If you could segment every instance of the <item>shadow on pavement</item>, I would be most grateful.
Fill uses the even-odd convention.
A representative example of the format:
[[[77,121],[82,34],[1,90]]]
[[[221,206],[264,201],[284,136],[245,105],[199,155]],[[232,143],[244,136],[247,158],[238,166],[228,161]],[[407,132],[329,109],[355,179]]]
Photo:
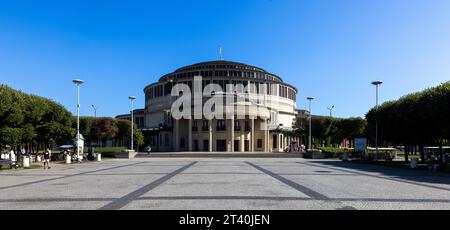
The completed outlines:
[[[318,167],[350,173],[365,175],[376,177],[388,177],[392,179],[399,179],[414,182],[440,184],[450,185],[450,175],[443,173],[431,173],[427,171],[414,170],[410,169],[393,168],[375,165],[366,164],[360,163],[344,162],[338,161],[331,161],[311,160],[313,161],[299,162],[301,164],[306,164]],[[450,187],[448,190],[450,191]]]

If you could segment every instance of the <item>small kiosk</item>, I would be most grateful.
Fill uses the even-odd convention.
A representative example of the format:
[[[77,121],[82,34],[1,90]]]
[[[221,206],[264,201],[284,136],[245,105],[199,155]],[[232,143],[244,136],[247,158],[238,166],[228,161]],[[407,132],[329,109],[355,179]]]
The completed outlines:
[[[81,162],[83,160],[84,150],[84,144],[85,140],[82,134],[80,133],[81,134],[77,134],[73,140],[74,146],[74,148],[76,160],[78,160],[78,162]],[[78,153],[77,151],[78,149]]]

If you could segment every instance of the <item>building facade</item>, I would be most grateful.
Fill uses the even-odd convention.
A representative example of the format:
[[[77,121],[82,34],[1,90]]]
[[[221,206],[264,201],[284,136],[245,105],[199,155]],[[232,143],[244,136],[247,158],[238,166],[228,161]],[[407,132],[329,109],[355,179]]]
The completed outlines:
[[[143,130],[146,128],[145,123],[145,110],[143,109],[137,109],[133,111],[133,119],[135,124],[137,125],[138,129]],[[114,118],[118,119],[126,120],[130,121],[131,119],[131,114],[122,114],[124,115],[119,115]]]
[[[143,130],[146,139],[154,151],[172,151],[176,152],[185,151],[218,152],[278,152],[289,151],[291,145],[299,141],[285,135],[285,131],[290,131],[294,129],[295,120],[297,115],[296,102],[297,89],[286,83],[279,77],[260,68],[245,64],[227,61],[213,61],[200,63],[181,68],[160,78],[158,82],[149,85],[144,89],[145,97],[144,122],[145,126]],[[244,113],[235,112],[223,118],[211,118],[204,114],[174,119],[173,113],[173,105],[179,98],[180,94],[171,95],[175,85],[187,86],[191,89],[199,84],[193,81],[202,77],[200,87],[203,92],[213,89],[210,95],[201,94],[201,99],[202,106],[206,105],[210,99],[219,94],[234,98],[232,103],[225,103],[223,111],[240,106],[247,108]],[[254,101],[250,96],[238,101],[243,95],[257,95],[259,99]],[[266,112],[258,115],[253,114],[254,110],[262,110]],[[206,88],[213,83],[217,88]],[[199,99],[194,96],[192,100]],[[192,107],[192,111],[196,109]]]

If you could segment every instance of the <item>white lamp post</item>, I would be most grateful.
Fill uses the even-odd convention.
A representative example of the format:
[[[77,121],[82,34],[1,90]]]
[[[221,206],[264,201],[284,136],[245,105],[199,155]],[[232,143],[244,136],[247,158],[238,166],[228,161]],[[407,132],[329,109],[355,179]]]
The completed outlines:
[[[376,123],[376,128],[375,126],[376,132],[375,138],[376,150],[376,156],[378,157],[379,150],[378,139],[378,116],[375,117]],[[383,82],[381,81],[375,81],[371,83],[376,86],[376,110],[378,110],[379,103],[378,102],[378,89],[381,84],[383,84]]]
[[[312,100],[314,100],[314,98],[312,97],[308,97],[307,99],[309,102],[309,150],[313,149],[312,148],[312,113],[311,108]]]
[[[129,98],[131,101],[131,150],[134,150],[134,100],[137,98],[134,96],[129,96]]]
[[[77,148],[77,159],[79,159],[79,151],[80,133],[80,85],[84,83],[84,81],[79,79],[74,79],[73,82],[77,87],[77,144],[76,142]]]

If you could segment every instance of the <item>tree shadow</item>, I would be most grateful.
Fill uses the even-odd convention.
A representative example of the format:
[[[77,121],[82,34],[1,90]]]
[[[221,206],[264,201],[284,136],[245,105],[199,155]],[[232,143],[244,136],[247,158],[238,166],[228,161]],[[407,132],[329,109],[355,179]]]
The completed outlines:
[[[298,162],[301,164],[305,164],[330,170],[335,170],[348,173],[356,174],[384,179],[391,180],[399,181],[400,180],[408,182],[417,183],[425,183],[446,185],[450,185],[450,174],[444,173],[431,173],[425,170],[418,170],[399,168],[388,167],[384,166],[361,163],[347,162],[336,161],[314,160],[310,160],[312,161]],[[449,191],[450,191],[450,188],[441,187]]]

